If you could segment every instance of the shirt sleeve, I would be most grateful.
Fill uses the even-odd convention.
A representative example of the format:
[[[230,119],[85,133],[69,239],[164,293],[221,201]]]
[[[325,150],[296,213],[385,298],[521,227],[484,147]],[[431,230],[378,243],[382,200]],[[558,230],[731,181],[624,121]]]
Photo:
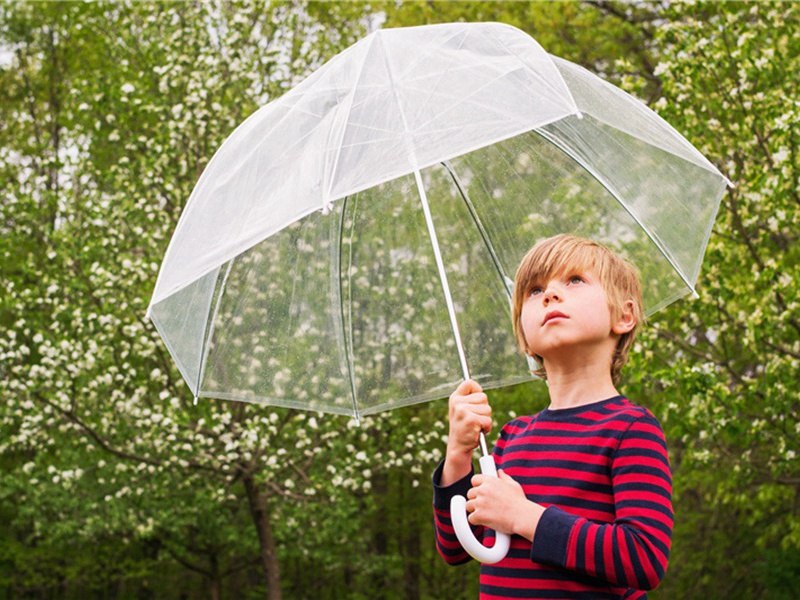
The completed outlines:
[[[660,426],[653,416],[648,413],[645,417],[634,421],[625,432],[612,459],[611,474],[616,519],[611,523],[598,523],[571,514],[553,505],[545,510],[537,527],[531,551],[531,560],[600,578],[612,584],[643,590],[655,589],[666,571],[669,556],[673,523],[672,492],[672,480],[664,436]]]
[[[472,560],[470,556],[463,548],[457,538],[452,523],[450,514],[450,502],[452,497],[458,495],[465,496],[471,487],[471,479],[474,473],[474,469],[465,477],[449,486],[444,487],[440,484],[444,461],[437,468],[433,475],[433,484],[434,494],[433,509],[437,551],[448,564],[455,565],[463,564]],[[473,532],[479,540],[483,534],[483,527],[473,527]]]

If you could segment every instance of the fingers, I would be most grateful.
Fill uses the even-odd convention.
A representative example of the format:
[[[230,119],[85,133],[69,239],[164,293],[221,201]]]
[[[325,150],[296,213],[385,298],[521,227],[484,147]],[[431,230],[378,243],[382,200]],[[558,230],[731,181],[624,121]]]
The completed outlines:
[[[448,444],[448,450],[463,454],[470,453],[478,446],[480,432],[488,433],[492,429],[492,411],[486,395],[479,384],[473,380],[467,379],[460,384],[450,397],[449,402],[450,440]]]
[[[464,403],[472,405],[488,405],[488,399],[481,387],[477,382],[468,379],[462,382],[450,397],[451,404],[456,403]]]
[[[476,474],[471,478],[471,482],[472,488],[468,491],[472,492],[484,482],[486,476],[482,474]],[[470,498],[469,494],[467,497]]]
[[[491,424],[491,408],[488,402],[488,397],[477,382],[470,380],[466,380],[458,386],[455,392],[451,395],[449,400],[450,418],[457,417],[463,418],[471,413],[479,417],[482,422]]]
[[[477,509],[479,504],[478,499],[480,493],[478,488],[484,483],[486,476],[481,474],[476,474],[471,479],[471,484],[473,487],[469,489],[466,496],[468,500],[466,504],[466,509],[468,513],[468,517],[472,516]]]
[[[455,394],[462,396],[466,396],[475,393],[479,393],[483,391],[480,385],[475,381],[470,379],[466,379],[456,388]]]
[[[466,507],[469,522],[474,525],[483,525],[497,529],[496,525],[509,516],[509,501],[514,499],[517,492],[524,498],[524,491],[514,479],[503,471],[499,469],[497,477],[480,474],[474,475],[471,479],[472,488],[468,490]]]
[[[478,506],[477,494],[473,488],[467,493],[468,500],[465,506],[467,513],[468,521],[473,524],[480,524],[474,521],[480,517],[476,513]]]
[[[471,502],[467,502],[466,509],[468,513],[467,518],[469,523],[475,525],[481,524],[477,522],[478,517],[474,511],[476,509],[473,507],[471,507]]]
[[[498,473],[498,479],[504,482],[512,484],[512,487],[522,489],[520,483],[515,479],[509,475],[503,470],[499,468]]]
[[[480,482],[475,483],[475,478],[473,478],[473,485],[477,486],[470,489],[467,494],[468,502],[467,500],[466,507],[468,521],[474,525],[479,525],[483,524],[483,515],[486,511],[486,507],[491,504],[491,500],[487,503],[487,498],[481,498],[479,490],[477,488],[480,484]]]

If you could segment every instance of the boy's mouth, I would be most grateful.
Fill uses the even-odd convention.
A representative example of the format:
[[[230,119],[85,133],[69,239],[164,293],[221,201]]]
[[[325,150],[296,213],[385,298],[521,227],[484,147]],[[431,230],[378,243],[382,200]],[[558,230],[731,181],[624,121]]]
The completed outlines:
[[[544,325],[548,322],[553,319],[562,318],[568,318],[566,315],[559,311],[555,310],[556,311],[551,311],[546,314],[541,324]]]

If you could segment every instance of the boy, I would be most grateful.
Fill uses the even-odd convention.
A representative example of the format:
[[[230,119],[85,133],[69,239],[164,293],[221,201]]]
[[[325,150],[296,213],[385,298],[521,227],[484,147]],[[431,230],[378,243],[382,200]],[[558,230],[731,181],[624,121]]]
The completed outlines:
[[[646,598],[645,590],[657,587],[667,567],[673,522],[671,476],[663,432],[652,414],[621,396],[615,386],[643,314],[639,281],[632,267],[602,245],[572,236],[561,235],[540,242],[524,257],[516,276],[513,303],[513,326],[520,349],[540,365],[536,373],[547,380],[551,405],[537,414],[507,422],[493,451],[499,478],[473,475],[471,458],[481,433],[491,429],[491,408],[479,385],[470,379],[462,383],[449,399],[450,429],[445,460],[434,473],[434,509],[438,551],[449,564],[460,564],[471,560],[455,538],[449,515],[450,498],[456,494],[466,495],[469,520],[480,539],[485,527],[512,535],[508,556],[496,565],[481,565],[481,598]]]

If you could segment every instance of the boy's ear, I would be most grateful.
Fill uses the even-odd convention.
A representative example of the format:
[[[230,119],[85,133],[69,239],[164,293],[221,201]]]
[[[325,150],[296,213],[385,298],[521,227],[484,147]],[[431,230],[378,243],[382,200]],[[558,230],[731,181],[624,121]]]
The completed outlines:
[[[634,305],[633,300],[628,300],[623,304],[623,309],[619,317],[613,325],[612,323],[612,333],[619,335],[623,335],[633,330],[637,323],[634,314],[633,307]]]

